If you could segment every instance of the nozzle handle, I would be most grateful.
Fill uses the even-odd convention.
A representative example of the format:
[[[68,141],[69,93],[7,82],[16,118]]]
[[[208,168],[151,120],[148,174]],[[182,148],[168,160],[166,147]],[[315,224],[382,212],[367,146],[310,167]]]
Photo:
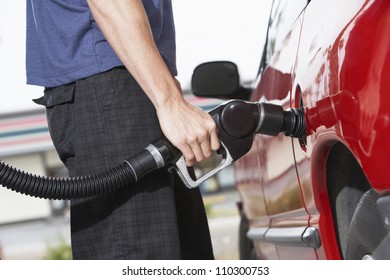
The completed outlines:
[[[146,173],[158,168],[170,166],[175,170],[187,188],[195,188],[208,179],[232,163],[233,159],[227,148],[223,142],[221,142],[221,147],[219,151],[222,157],[220,164],[215,168],[198,179],[192,177],[187,167],[184,157],[180,151],[164,137],[158,139],[148,146],[147,147],[142,155],[142,159],[137,161],[133,159],[128,163],[134,168],[134,172],[138,177],[142,177]],[[139,164],[140,161],[141,163],[147,158],[147,164]]]
[[[221,145],[222,159],[219,165],[215,168],[198,179],[193,179],[189,172],[187,167],[185,161],[184,157],[182,155],[176,162],[174,168],[176,169],[177,173],[187,188],[191,188],[190,189],[198,187],[199,185],[217,173],[228,166],[233,162],[233,158],[231,156],[223,143],[221,141]]]

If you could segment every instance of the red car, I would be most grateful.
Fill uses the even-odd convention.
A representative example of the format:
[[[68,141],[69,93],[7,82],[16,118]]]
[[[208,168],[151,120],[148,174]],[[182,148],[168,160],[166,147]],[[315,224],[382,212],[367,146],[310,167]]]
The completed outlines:
[[[212,62],[205,64],[213,67],[213,74],[205,76],[196,83],[203,83],[204,89],[195,93],[199,96],[231,99],[235,98],[279,104],[285,109],[292,107],[305,109],[307,138],[295,139],[280,134],[275,137],[256,135],[251,150],[243,157],[235,162],[236,186],[241,198],[240,253],[241,258],[278,259],[390,259],[390,174],[388,165],[390,158],[390,2],[382,0],[274,0],[270,16],[267,37],[258,76],[251,89],[221,80],[217,77],[225,68],[235,66],[229,62]],[[195,69],[194,75],[204,72],[204,64]],[[229,78],[233,81],[240,79],[237,71]]]

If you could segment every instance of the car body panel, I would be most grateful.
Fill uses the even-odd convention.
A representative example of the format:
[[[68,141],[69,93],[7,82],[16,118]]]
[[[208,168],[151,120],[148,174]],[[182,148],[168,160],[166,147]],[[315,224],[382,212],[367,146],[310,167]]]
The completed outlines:
[[[308,228],[309,216],[304,205],[296,172],[293,153],[292,140],[281,135],[274,137],[256,135],[252,149],[242,160],[236,161],[237,183],[243,203],[244,211],[250,221],[252,229],[257,229],[260,234],[263,230],[268,234],[272,233],[274,229],[282,235],[286,234],[287,240],[290,233],[282,231],[288,228]],[[278,33],[273,42],[275,49],[271,60],[262,74],[257,87],[253,93],[251,101],[275,102],[281,105],[286,109],[291,107],[291,88],[294,77],[295,59],[298,49],[302,19],[300,18],[292,23],[294,27],[287,31],[282,41]],[[274,259],[297,256],[309,259],[315,259],[316,255],[314,249],[292,243],[280,245],[262,241],[273,237],[266,236],[255,241],[258,254],[263,258],[269,258]],[[287,1],[281,1],[276,5],[285,5],[287,9],[295,8]],[[252,169],[252,177],[244,176],[240,172],[247,172]],[[273,16],[279,20],[278,14]]]
[[[390,43],[390,38],[382,34],[390,34],[390,7],[386,1],[313,1],[305,12],[305,21],[308,23],[303,25],[301,42],[297,62],[297,75],[295,83],[301,87],[304,106],[314,107],[319,100],[331,99],[335,118],[334,126],[327,129],[321,129],[310,138],[317,145],[322,145],[322,141],[329,141],[330,136],[322,138],[322,134],[331,134],[334,139],[342,142],[348,147],[358,160],[363,168],[373,188],[381,192],[388,190],[390,181],[390,176],[386,166],[381,163],[390,156],[390,147],[386,144],[389,134],[390,120],[389,115],[390,95],[386,93],[390,90],[390,65],[389,61]],[[324,14],[324,19],[331,15],[338,21],[327,21],[317,17],[320,12]],[[311,151],[306,155],[310,157]]]
[[[339,258],[336,237],[329,225],[333,224],[327,191],[326,178],[326,159],[330,148],[337,142],[343,143],[352,153],[360,164],[372,187],[379,192],[389,191],[390,179],[385,162],[390,157],[390,149],[386,143],[390,133],[389,110],[390,106],[388,90],[390,73],[389,68],[389,37],[382,34],[390,34],[390,6],[384,1],[313,1],[305,11],[296,68],[296,78],[293,85],[301,91],[304,107],[322,107],[323,116],[328,115],[314,134],[307,139],[309,144],[300,156],[296,153],[298,170],[301,184],[308,185],[302,190],[310,190],[311,193],[304,193],[305,203],[310,214],[314,217],[310,224],[320,227],[320,232],[327,233],[322,235],[326,258]],[[319,19],[318,14],[324,15]]]
[[[385,1],[338,1],[334,0],[328,1],[313,0],[302,12],[276,48],[261,75],[252,96],[251,101],[273,102],[281,105],[286,109],[290,107],[306,107],[315,109],[306,111],[308,128],[312,134],[305,141],[296,139],[292,140],[281,135],[274,137],[257,135],[250,152],[236,163],[237,186],[242,199],[244,211],[250,222],[250,231],[262,234],[261,238],[253,239],[258,256],[265,259],[341,259],[328,195],[326,177],[327,171],[326,162],[329,153],[334,144],[341,143],[347,147],[355,157],[373,188],[382,193],[388,192],[390,184],[390,174],[383,163],[390,157],[390,146],[386,144],[390,133],[390,95],[385,93],[390,90],[390,36],[382,36],[390,33],[390,5]],[[322,246],[315,248],[297,244],[279,243],[277,239],[267,240],[267,234],[273,230],[295,229],[313,227],[317,229]]]

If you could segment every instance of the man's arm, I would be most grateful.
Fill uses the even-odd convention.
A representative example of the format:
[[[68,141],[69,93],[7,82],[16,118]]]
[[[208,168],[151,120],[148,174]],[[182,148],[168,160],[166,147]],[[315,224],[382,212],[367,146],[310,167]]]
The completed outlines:
[[[215,123],[208,113],[184,101],[179,83],[170,73],[155,44],[147,17],[141,0],[88,0],[89,6],[96,22],[106,38],[122,62],[143,89],[155,107],[163,133],[168,139],[173,144],[182,152],[188,165],[192,165],[196,161],[200,161],[211,155],[212,151],[220,148]]]

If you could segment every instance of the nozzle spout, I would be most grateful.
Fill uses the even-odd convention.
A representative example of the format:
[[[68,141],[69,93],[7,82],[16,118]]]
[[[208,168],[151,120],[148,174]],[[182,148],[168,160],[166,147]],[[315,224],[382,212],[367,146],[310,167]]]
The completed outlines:
[[[255,131],[257,133],[266,135],[275,136],[282,132],[287,136],[290,136],[296,138],[302,138],[306,136],[306,128],[304,114],[304,110],[296,108],[291,108],[285,111],[283,109],[281,106],[269,103],[258,103],[260,111],[259,115],[260,115],[258,127]]]

